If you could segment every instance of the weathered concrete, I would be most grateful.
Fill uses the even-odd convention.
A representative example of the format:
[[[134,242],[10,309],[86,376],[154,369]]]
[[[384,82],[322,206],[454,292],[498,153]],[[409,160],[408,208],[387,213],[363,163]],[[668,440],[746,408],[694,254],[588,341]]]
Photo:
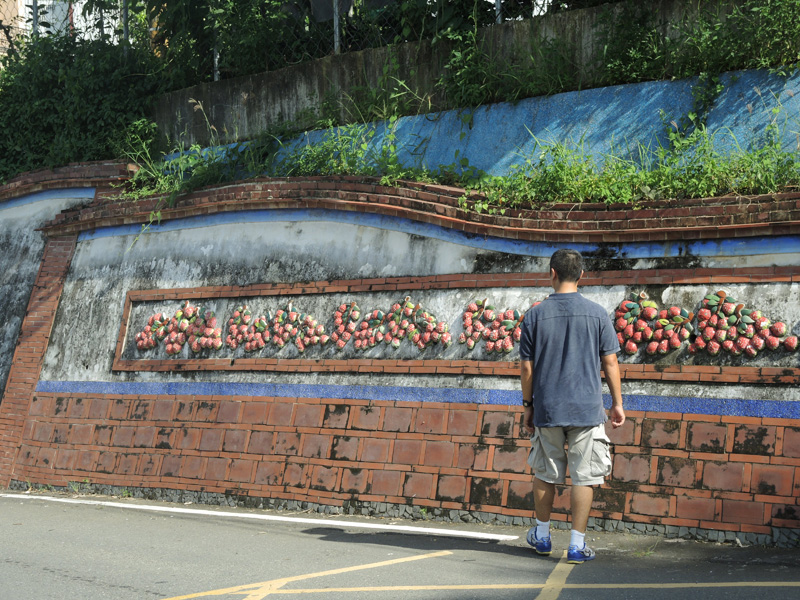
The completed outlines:
[[[0,350],[0,393],[4,390],[22,321],[25,315],[30,294],[40,265],[45,243],[43,235],[35,230],[51,219],[60,211],[82,203],[92,198],[93,190],[72,189],[64,192],[34,194],[0,204],[0,277]]]

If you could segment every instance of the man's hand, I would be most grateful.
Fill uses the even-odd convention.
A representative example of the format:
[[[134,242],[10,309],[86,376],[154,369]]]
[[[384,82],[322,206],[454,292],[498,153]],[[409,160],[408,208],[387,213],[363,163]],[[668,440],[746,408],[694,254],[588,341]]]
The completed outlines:
[[[610,410],[610,418],[613,428],[617,428],[621,427],[624,423],[626,418],[624,412],[622,405],[613,405]]]
[[[532,406],[530,407],[525,407],[524,411],[523,430],[531,436],[535,434],[535,429],[533,419],[534,411]]]
[[[621,383],[619,366],[616,354],[610,354],[601,357],[601,363],[605,375],[605,379],[610,391],[612,399],[612,406],[610,412],[610,416],[613,428],[621,427],[625,421],[625,417],[621,392]]]

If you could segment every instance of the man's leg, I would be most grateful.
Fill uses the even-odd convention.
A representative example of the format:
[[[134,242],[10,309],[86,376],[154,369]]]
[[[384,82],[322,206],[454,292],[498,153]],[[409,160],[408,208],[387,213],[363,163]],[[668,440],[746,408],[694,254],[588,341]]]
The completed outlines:
[[[555,484],[545,482],[538,478],[534,478],[534,493],[535,515],[538,520],[544,522],[550,521],[551,511],[553,506],[555,494]],[[588,522],[588,509],[586,521]],[[589,503],[591,506],[591,498]]]
[[[585,536],[594,494],[594,486],[602,483],[603,479],[600,473],[599,465],[594,464],[599,442],[599,437],[596,441],[596,427],[570,428],[568,436],[570,471],[573,483],[571,487],[571,508],[572,526],[568,556],[568,563],[581,563],[594,558],[594,552],[585,543]]]
[[[568,552],[568,563],[578,564],[595,558],[595,552],[585,544],[585,536],[588,520],[593,498],[593,487],[589,486],[573,485],[571,489],[572,528],[570,534],[570,546]]]
[[[593,487],[589,486],[572,485],[571,490],[571,501],[572,529],[585,534],[593,499]],[[538,504],[537,506],[537,516],[538,514]]]
[[[555,495],[555,485],[544,481],[535,476],[534,481],[534,497],[536,525],[528,531],[527,538],[528,543],[541,555],[550,555],[552,551],[552,546],[550,534],[550,517]]]
[[[534,479],[534,504],[536,520],[536,526],[529,530],[527,538],[528,543],[535,549],[538,554],[547,555],[551,554],[550,518],[555,496],[555,483],[550,483],[544,479],[556,482],[563,483],[566,475],[567,465],[567,458],[564,449],[565,440],[563,427],[538,428],[533,444],[530,463],[537,475]]]

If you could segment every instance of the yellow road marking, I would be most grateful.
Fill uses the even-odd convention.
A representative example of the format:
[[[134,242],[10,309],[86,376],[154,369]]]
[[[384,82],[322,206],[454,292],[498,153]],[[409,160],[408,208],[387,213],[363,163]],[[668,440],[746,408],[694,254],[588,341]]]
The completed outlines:
[[[800,588],[800,581],[785,581],[695,582],[661,583],[600,583],[570,584],[566,582],[575,565],[567,563],[567,555],[566,550],[544,584],[476,584],[384,586],[290,589],[281,589],[285,584],[321,577],[451,555],[452,551],[442,551],[433,553],[366,564],[283,578],[262,582],[169,598],[164,600],[188,600],[215,596],[240,595],[245,600],[261,600],[272,595],[304,595],[334,593],[438,591],[521,590],[541,590],[535,600],[557,600],[562,590],[599,590],[604,589],[621,590],[644,589],[733,588]]]
[[[520,590],[544,590],[544,584],[493,584],[471,585],[467,584],[459,585],[447,585],[389,586],[326,588],[285,589],[270,590],[270,595],[304,595],[332,593],[387,592],[440,591],[476,591],[485,590],[489,591]],[[598,584],[565,584],[558,589],[568,589],[665,589],[708,588],[791,587],[800,587],[800,582],[736,582],[702,583],[687,582],[666,584],[662,583]],[[222,595],[217,592],[226,592],[224,589],[202,595]],[[537,600],[542,599],[540,594]],[[198,597],[189,596],[183,598]]]
[[[288,583],[314,578],[351,572],[361,570],[393,565],[413,561],[450,555],[452,551],[442,551],[423,555],[402,558],[355,566],[277,579],[269,581],[204,592],[169,598],[164,600],[187,600],[212,596],[221,596],[231,594],[243,595],[245,600],[260,600],[269,595],[276,592],[279,588]]]
[[[397,592],[420,591],[466,591],[489,590],[533,590],[542,588],[544,584],[517,584],[459,585],[431,585],[409,586],[387,586],[344,588],[320,588],[277,590],[274,594],[279,595],[292,595],[307,594],[334,593],[377,592]]]
[[[559,596],[561,591],[566,584],[567,579],[575,565],[567,563],[567,551],[564,551],[563,555],[556,566],[548,577],[543,587],[536,600],[556,600]]]

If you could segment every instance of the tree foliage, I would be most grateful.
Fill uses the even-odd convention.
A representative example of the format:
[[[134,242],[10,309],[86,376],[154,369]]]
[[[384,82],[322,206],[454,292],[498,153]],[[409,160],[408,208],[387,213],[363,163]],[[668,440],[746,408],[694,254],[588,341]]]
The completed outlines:
[[[159,90],[157,65],[150,54],[132,49],[127,52],[121,47],[102,40],[87,41],[68,36],[48,36],[30,40],[20,46],[19,53],[6,57],[0,75],[0,181],[20,172],[66,164],[72,162],[105,159],[115,155],[115,146],[125,127],[148,112],[147,99]]]

